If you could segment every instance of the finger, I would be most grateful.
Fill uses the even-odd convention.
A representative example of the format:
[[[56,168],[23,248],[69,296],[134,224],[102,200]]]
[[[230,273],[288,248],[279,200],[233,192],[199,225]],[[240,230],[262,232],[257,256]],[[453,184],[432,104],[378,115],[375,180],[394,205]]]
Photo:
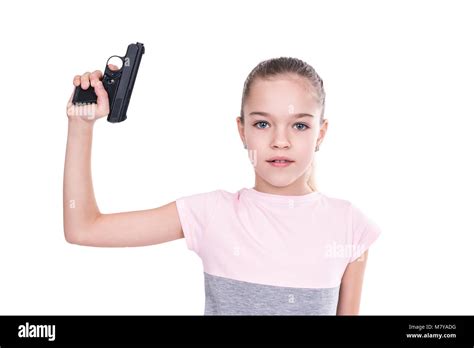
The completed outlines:
[[[74,92],[76,87],[75,86],[71,94],[71,95],[67,104],[67,112],[69,115],[69,110],[73,107],[72,98],[73,100]]]
[[[90,83],[89,78],[90,72],[85,72],[81,77],[81,88],[85,90],[89,88]]]
[[[97,82],[94,87],[94,90],[97,96],[97,104],[102,106],[103,105],[107,105],[108,103],[108,95],[103,85],[102,81],[97,81]]]
[[[100,70],[96,70],[90,74],[90,78],[91,86],[93,86],[94,87],[96,82],[102,79],[102,72]]]
[[[76,87],[80,85],[81,83],[81,77],[80,75],[76,75],[73,80],[74,87],[75,85]]]
[[[71,104],[72,106],[72,101],[74,94],[75,90],[75,86],[72,92],[67,105],[68,105],[68,108]]]
[[[113,64],[108,64],[110,70],[111,70],[115,71],[120,70],[119,67]]]

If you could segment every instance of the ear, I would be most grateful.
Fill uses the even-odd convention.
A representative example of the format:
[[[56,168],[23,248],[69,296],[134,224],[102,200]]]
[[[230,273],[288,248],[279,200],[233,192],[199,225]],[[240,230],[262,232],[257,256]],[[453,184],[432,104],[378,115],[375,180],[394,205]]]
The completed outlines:
[[[318,136],[318,144],[320,145],[322,142],[324,138],[327,131],[328,125],[328,120],[324,118],[323,123],[320,127],[320,130]]]
[[[245,138],[244,125],[241,121],[240,116],[237,116],[236,119],[238,130],[240,137],[243,143],[245,143]]]

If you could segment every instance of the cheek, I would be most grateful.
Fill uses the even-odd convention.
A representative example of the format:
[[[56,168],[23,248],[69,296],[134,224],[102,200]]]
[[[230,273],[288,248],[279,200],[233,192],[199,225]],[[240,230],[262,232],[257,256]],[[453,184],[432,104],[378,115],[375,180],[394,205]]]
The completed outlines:
[[[268,137],[268,132],[261,132],[263,131],[255,128],[256,127],[250,126],[246,126],[245,131],[245,132],[247,143],[251,148],[256,149],[261,148],[265,146],[268,146],[268,142],[271,140]]]
[[[313,151],[316,146],[317,140],[317,134],[311,129],[307,130],[299,134],[295,134],[291,141],[292,146],[294,151],[298,154],[306,154],[311,153],[311,148]]]

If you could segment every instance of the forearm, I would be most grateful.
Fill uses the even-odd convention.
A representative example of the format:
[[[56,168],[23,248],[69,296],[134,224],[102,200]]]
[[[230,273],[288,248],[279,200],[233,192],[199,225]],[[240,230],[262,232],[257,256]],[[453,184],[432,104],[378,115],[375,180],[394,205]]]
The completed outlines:
[[[100,213],[95,198],[93,187],[91,169],[91,154],[93,130],[93,122],[88,122],[78,119],[68,119],[68,134],[66,150],[63,186],[63,209],[64,231],[66,239],[70,241],[75,239],[74,234],[79,232],[94,222]]]

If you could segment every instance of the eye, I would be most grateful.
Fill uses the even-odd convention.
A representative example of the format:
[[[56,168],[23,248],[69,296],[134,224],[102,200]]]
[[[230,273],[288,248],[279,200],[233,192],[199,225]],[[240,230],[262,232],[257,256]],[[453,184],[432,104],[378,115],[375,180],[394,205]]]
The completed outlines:
[[[254,125],[255,127],[256,125],[258,129],[263,129],[257,125],[264,123],[262,124],[268,124],[268,122],[264,121],[258,121],[260,122],[256,122]]]
[[[294,125],[299,125],[304,126],[304,128],[300,128],[298,129],[303,131],[310,128],[310,126],[309,128],[306,124],[302,123],[297,123]]]
[[[295,126],[301,126],[296,129],[303,131],[310,128],[310,127],[303,123],[296,123]],[[268,127],[260,127],[259,125],[263,124],[267,124],[268,126],[268,122],[266,121],[259,121],[254,124],[258,129],[264,129]]]

